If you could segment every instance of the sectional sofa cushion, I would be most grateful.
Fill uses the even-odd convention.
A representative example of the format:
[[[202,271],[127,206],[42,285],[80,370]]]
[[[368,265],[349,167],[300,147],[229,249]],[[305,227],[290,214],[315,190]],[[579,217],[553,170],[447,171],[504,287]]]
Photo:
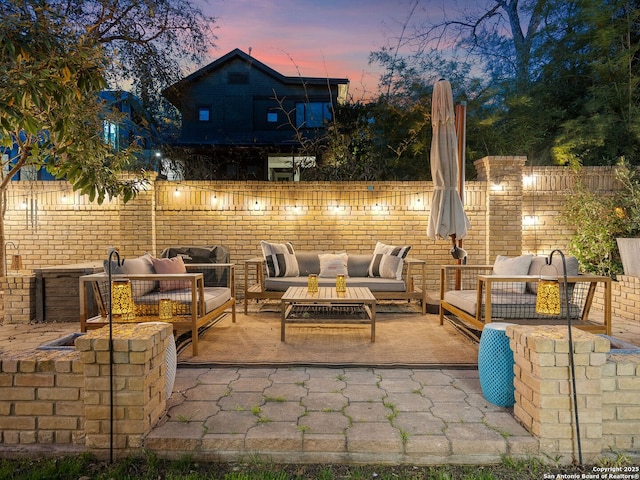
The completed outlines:
[[[307,276],[310,274],[320,274],[320,266],[319,255],[325,252],[311,251],[297,251],[295,255],[298,263],[299,273],[302,276]]]
[[[367,287],[373,292],[406,292],[406,282],[402,280],[389,279],[378,277],[355,277],[349,276],[346,280],[348,288],[353,287]],[[282,292],[286,291],[288,287],[306,287],[308,280],[307,276],[301,276],[297,277],[270,277],[264,279],[264,288],[268,291],[277,291]],[[319,277],[319,286],[324,287],[335,288],[335,278],[325,278]]]
[[[368,272],[369,266],[373,257],[372,254],[348,254],[348,271],[350,277],[368,277]]]
[[[552,265],[547,266],[546,262],[549,257],[543,256],[537,256],[533,257],[528,273],[529,275],[544,276],[550,276],[554,277],[563,275],[564,273],[562,258],[559,256],[554,256]],[[579,273],[579,264],[577,258],[572,256],[567,256],[565,259],[568,276],[577,276]],[[537,294],[538,286],[538,282],[528,282],[527,287],[531,293]]]

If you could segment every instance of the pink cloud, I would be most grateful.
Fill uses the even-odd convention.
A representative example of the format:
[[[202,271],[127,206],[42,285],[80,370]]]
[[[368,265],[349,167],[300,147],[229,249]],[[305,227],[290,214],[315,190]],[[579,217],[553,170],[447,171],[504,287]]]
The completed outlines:
[[[408,0],[391,1],[387,0],[328,0],[321,2],[310,0],[228,0],[202,5],[205,12],[218,18],[217,50],[211,53],[213,60],[236,48],[248,52],[250,46],[254,57],[284,75],[292,76],[296,75],[347,78],[351,81],[350,92],[359,99],[365,90],[369,92],[376,91],[381,70],[379,66],[367,64],[370,52],[377,50],[385,43],[385,32],[399,28],[408,13]]]

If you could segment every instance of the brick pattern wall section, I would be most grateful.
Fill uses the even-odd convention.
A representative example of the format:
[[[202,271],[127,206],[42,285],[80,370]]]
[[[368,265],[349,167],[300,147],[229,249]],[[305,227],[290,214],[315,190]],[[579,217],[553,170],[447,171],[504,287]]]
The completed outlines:
[[[119,247],[123,257],[133,258],[146,252],[158,255],[167,246],[224,244],[231,248],[231,260],[237,264],[260,253],[259,240],[292,241],[297,249],[357,252],[371,252],[377,241],[412,245],[412,256],[427,260],[427,287],[432,294],[438,291],[439,266],[454,262],[449,253],[450,240],[430,240],[426,235],[433,187],[431,182],[312,182],[292,183],[260,182],[151,181],[147,189],[125,206],[119,199],[109,200],[100,205],[73,191],[67,182],[21,182],[12,182],[8,194],[8,208],[6,216],[6,239],[19,245],[11,254],[21,253],[25,270],[104,259],[110,246]],[[564,167],[531,167],[525,165],[525,157],[488,157],[476,162],[479,177],[465,184],[465,208],[472,226],[463,242],[472,264],[493,263],[496,255],[545,254],[556,248],[566,249],[571,229],[562,223],[565,198],[579,180],[595,191],[605,193],[617,187],[610,167],[584,167],[579,175]],[[237,286],[243,285],[243,268],[237,268]],[[523,220],[535,218],[533,226]]]
[[[32,274],[21,274],[19,275],[11,274],[2,278],[0,284],[4,293],[3,297],[4,309],[4,321],[8,324],[26,324],[35,319],[36,307],[36,291],[35,287],[36,277]]]
[[[523,202],[522,185],[522,171],[526,161],[526,157],[487,157],[475,162],[479,179],[486,182],[487,207],[485,221],[485,261],[476,263],[492,263],[497,255],[516,256],[522,254],[522,206]]]
[[[70,452],[75,448],[81,448],[84,443],[83,394],[84,385],[83,366],[79,359],[79,354],[74,351],[35,351],[30,353],[11,357],[3,356],[0,363],[0,445],[7,450],[16,448],[21,451],[29,446],[38,445],[55,445],[58,449],[65,446]]]
[[[515,416],[540,442],[540,451],[563,464],[569,464],[576,460],[578,455],[570,375],[569,345],[567,328],[560,326],[509,326],[506,331],[514,356]],[[609,340],[574,328],[572,332],[578,409],[583,460],[587,464],[595,462],[605,448],[611,446],[612,437],[603,438],[605,427],[603,408],[607,398],[615,389],[616,395],[625,395],[614,385],[606,392],[607,381],[603,376],[603,371],[614,367],[606,367],[610,345]],[[611,401],[611,408],[619,408],[619,397]]]
[[[603,369],[602,388],[603,393],[602,410],[603,423],[602,428],[603,441],[604,445],[614,450],[640,450],[640,406],[638,402],[640,398],[640,354],[611,354]]]
[[[166,409],[165,384],[166,373],[165,352],[169,341],[173,340],[171,324],[158,323],[120,324],[113,326],[113,392],[114,396],[113,435],[111,435],[111,400],[110,359],[108,327],[92,331],[76,340],[76,346],[84,366],[84,409],[86,436],[86,447],[102,457],[109,452],[113,443],[114,452],[120,457],[138,451],[142,446],[143,437],[164,414]]]

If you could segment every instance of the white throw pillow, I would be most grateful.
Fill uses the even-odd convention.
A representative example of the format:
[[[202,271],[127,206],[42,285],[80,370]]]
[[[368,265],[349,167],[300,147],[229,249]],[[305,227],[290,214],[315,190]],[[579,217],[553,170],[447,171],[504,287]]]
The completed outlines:
[[[511,257],[498,255],[494,263],[493,270],[493,275],[502,275],[511,276],[528,275],[530,266],[534,255],[529,254],[516,257]],[[501,285],[498,283],[493,283],[493,289],[501,291],[517,293],[525,293],[526,286],[526,282],[515,282]]]
[[[339,254],[320,254],[318,255],[320,263],[320,270],[319,277],[326,278],[334,278],[338,275],[348,275],[348,254],[344,253]]]
[[[293,246],[290,242],[284,243],[269,243],[265,241],[261,241],[261,245],[266,262],[269,277],[294,277],[299,276],[299,269]]]

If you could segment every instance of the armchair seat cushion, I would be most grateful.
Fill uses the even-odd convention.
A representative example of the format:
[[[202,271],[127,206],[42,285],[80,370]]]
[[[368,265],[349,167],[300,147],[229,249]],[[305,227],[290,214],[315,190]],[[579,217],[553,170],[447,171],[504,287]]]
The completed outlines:
[[[549,318],[549,316],[536,313],[535,309],[537,296],[534,294],[522,294],[511,291],[499,291],[491,294],[491,315],[493,319],[542,319]],[[444,301],[472,315],[475,315],[477,304],[477,290],[451,290],[444,293]],[[570,301],[569,308],[572,318],[580,316],[581,306]],[[562,304],[562,316],[564,316],[566,310]],[[484,309],[484,296],[482,308]]]
[[[168,299],[174,302],[185,305],[190,307],[191,303],[191,289],[174,290],[166,292],[155,291],[136,298],[136,303],[146,305],[157,305],[160,299]],[[222,287],[205,287],[203,299],[204,300],[205,314],[211,312],[231,299],[231,289]]]

